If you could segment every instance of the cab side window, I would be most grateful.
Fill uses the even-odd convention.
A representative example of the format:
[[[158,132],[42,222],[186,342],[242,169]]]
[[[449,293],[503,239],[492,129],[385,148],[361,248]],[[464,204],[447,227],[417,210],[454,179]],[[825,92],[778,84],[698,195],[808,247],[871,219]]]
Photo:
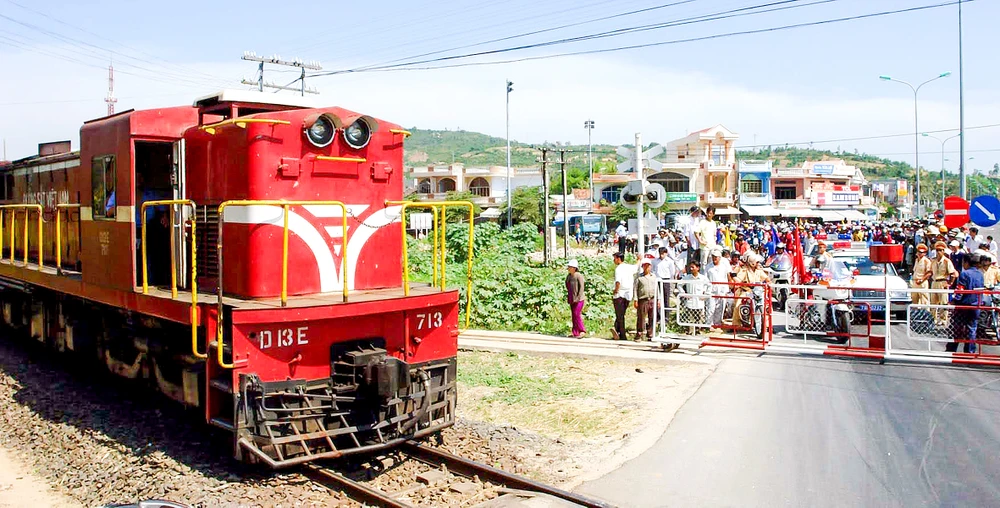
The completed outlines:
[[[116,216],[117,199],[115,185],[115,158],[111,155],[93,157],[91,166],[92,170],[91,180],[92,184],[93,210],[93,219],[98,220],[114,220]]]

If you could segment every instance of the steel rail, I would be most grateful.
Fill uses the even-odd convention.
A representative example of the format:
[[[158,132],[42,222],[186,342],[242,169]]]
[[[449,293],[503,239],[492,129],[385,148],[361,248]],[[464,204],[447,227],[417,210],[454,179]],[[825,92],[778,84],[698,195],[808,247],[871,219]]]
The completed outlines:
[[[392,508],[413,508],[413,505],[404,502],[393,498],[383,491],[369,487],[359,482],[350,479],[340,473],[331,470],[315,464],[307,464],[305,468],[308,475],[320,483],[334,483],[341,490],[345,492],[353,499],[367,506],[376,506]],[[322,480],[316,480],[316,476]]]
[[[546,494],[589,508],[612,508],[614,505],[540,483],[525,477],[511,473],[452,454],[439,449],[426,446],[414,441],[408,441],[400,447],[402,451],[415,459],[433,466],[446,465],[448,470],[457,474],[468,477],[477,476],[481,480],[503,485],[510,488]]]

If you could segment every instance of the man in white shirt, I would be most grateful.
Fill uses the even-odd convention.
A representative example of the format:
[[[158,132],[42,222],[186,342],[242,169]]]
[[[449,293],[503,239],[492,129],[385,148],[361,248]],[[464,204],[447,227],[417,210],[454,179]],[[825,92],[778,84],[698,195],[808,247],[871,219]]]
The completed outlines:
[[[709,293],[714,297],[708,301],[707,318],[707,323],[713,332],[717,331],[721,331],[719,328],[722,322],[728,298],[722,298],[721,296],[730,294],[728,280],[730,269],[730,264],[722,255],[722,249],[717,247],[710,253],[712,262],[707,272],[707,278],[712,285]]]
[[[700,223],[697,231],[697,235],[700,245],[700,260],[699,258],[700,267],[704,270],[708,270],[708,263],[711,251],[716,247],[717,226],[714,220],[715,210],[713,206],[708,206],[705,212],[705,218]]]
[[[965,250],[970,253],[975,252],[979,248],[980,244],[985,243],[984,239],[979,235],[979,229],[976,227],[971,227],[967,236],[965,240]]]
[[[1000,247],[994,239],[992,235],[986,236],[987,249],[994,257],[1000,259],[997,254],[1000,254]]]
[[[665,247],[660,247],[659,252],[659,257],[654,260],[654,273],[660,281],[661,291],[662,296],[661,307],[669,307],[669,302],[672,295],[671,290],[671,284],[663,281],[674,279],[676,275],[676,269],[674,260],[669,257],[669,249]]]
[[[691,207],[690,212],[690,220],[688,224],[685,228],[685,235],[687,239],[687,259],[685,265],[693,261],[700,262],[700,242],[697,236],[700,226],[701,218],[701,212],[699,208],[695,207]]]
[[[628,233],[627,228],[623,222],[616,227],[615,231],[616,239],[618,246],[618,253],[624,254],[626,246],[626,241]]]
[[[616,318],[614,327],[611,331],[615,340],[627,340],[627,334],[625,324],[625,314],[633,295],[633,287],[636,270],[636,266],[624,263],[624,254],[620,253],[614,253],[615,274],[614,276],[615,282],[613,296],[613,302]]]

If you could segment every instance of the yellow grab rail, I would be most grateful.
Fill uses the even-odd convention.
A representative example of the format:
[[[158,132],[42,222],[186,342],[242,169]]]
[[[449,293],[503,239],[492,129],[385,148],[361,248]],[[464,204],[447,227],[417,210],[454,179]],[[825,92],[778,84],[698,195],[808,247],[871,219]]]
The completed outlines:
[[[191,338],[192,353],[196,358],[205,359],[209,356],[198,351],[198,332],[197,273],[196,220],[193,220],[197,212],[195,201],[185,199],[176,199],[174,200],[152,200],[142,203],[140,208],[141,218],[141,251],[142,273],[142,294],[148,294],[148,275],[146,229],[146,210],[151,207],[170,206],[169,221],[171,281],[171,292],[172,298],[177,298],[176,262],[174,224],[174,206],[180,206],[190,207],[192,211],[190,253],[190,280],[191,302],[190,306]]]
[[[404,138],[409,137],[413,134],[411,132],[403,129],[390,129],[389,132],[393,134],[399,134],[403,135]]]
[[[55,221],[56,247],[56,266],[57,274],[62,274],[61,261],[62,261],[61,252],[62,245],[61,240],[61,214],[63,210],[67,210],[67,224],[69,221],[69,214],[68,210],[73,209],[79,209],[81,205],[79,204],[57,204],[56,207]],[[0,239],[0,246],[2,246],[2,239]]]
[[[201,126],[199,129],[204,131],[213,136],[219,128],[230,125],[234,125],[241,128],[245,128],[247,124],[256,123],[279,125],[290,125],[290,122],[286,120],[249,118],[237,118],[226,120],[212,124]]]
[[[366,158],[356,157],[324,156],[320,155],[315,157],[315,160],[321,161],[344,162],[366,163]]]
[[[469,328],[472,309],[472,277],[474,234],[474,205],[467,201],[412,202],[410,201],[387,201],[385,205],[401,205],[402,236],[403,280],[404,295],[409,297],[408,248],[407,244],[406,215],[406,208],[431,208],[435,222],[435,229],[433,233],[435,245],[435,274],[440,274],[440,289],[445,291],[445,240],[446,218],[445,212],[447,207],[464,207],[468,209],[469,215],[469,221],[467,281],[466,328]],[[436,214],[440,214],[440,228],[438,228],[438,218]],[[435,278],[435,284],[439,281]]]
[[[10,236],[11,249],[10,260],[13,265],[15,258],[15,221],[18,210],[24,210],[23,254],[24,265],[28,265],[28,226],[30,211],[35,211],[38,215],[37,240],[38,242],[38,269],[41,270],[43,266],[43,206],[39,204],[10,204],[6,205],[0,205],[0,222],[2,222],[2,216],[3,210],[12,209],[11,217]],[[2,249],[2,241],[0,241],[0,249]]]
[[[224,368],[234,368],[234,364],[225,362],[223,356],[224,324],[223,313],[224,309],[223,302],[223,234],[225,223],[225,208],[232,206],[278,206],[282,208],[283,223],[282,246],[282,280],[280,300],[282,308],[287,306],[288,293],[287,284],[288,267],[289,207],[293,206],[316,205],[339,206],[343,215],[341,255],[342,259],[343,301],[347,303],[349,296],[349,288],[347,244],[347,223],[348,213],[346,205],[342,202],[330,200],[318,200],[314,201],[306,200],[293,201],[283,200],[229,200],[221,203],[218,207],[218,238],[217,243],[218,273],[217,294],[218,292],[217,363]]]

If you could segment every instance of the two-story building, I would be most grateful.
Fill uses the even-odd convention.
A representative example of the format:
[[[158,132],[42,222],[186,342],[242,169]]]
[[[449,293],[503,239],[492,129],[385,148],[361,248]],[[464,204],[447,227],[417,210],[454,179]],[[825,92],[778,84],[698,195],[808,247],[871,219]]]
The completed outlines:
[[[450,165],[424,166],[407,168],[405,175],[405,186],[423,201],[441,201],[447,199],[447,192],[470,192],[476,196],[472,200],[483,209],[483,217],[494,217],[499,215],[499,208],[506,202],[507,170],[506,166],[474,167],[466,168],[463,164],[458,163]],[[540,187],[542,183],[541,169],[537,167],[529,168],[511,168],[511,191],[521,187]]]
[[[735,207],[736,185],[736,157],[735,142],[739,136],[721,125],[693,132],[686,136],[664,144],[665,152],[659,169],[644,168],[644,176],[649,182],[662,184],[667,192],[666,205],[671,211],[684,212],[692,206],[706,207],[711,204],[717,208],[717,215],[737,215],[741,212]],[[618,200],[621,190],[629,180],[636,179],[633,173],[608,175],[594,175],[595,198],[608,205],[612,205]]]
[[[768,160],[741,160],[738,165],[739,185],[738,202],[743,212],[753,218],[767,218],[780,216],[780,211],[773,206],[773,198],[771,191],[772,161]]]
[[[872,198],[863,194],[868,184],[861,170],[840,159],[822,161],[805,161],[801,167],[789,168],[776,168],[773,172],[771,180],[774,207],[779,211],[782,217],[794,217],[817,218],[827,221],[857,221],[870,220],[874,217],[868,213],[869,209],[874,209]]]

